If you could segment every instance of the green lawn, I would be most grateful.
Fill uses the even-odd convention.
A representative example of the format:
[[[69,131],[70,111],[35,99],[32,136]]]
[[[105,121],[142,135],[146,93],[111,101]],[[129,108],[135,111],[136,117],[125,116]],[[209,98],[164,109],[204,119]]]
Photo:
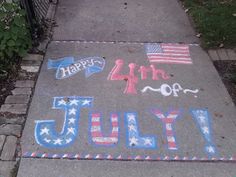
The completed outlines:
[[[196,26],[196,30],[201,34],[202,44],[203,48],[212,48],[221,46],[230,48],[232,47],[236,47],[236,0],[181,0],[186,8],[188,13],[191,15]]]

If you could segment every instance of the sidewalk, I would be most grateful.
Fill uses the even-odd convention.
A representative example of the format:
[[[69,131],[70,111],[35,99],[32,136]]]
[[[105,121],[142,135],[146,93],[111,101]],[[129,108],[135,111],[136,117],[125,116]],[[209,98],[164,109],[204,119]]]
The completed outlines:
[[[178,2],[175,0],[171,0],[167,1],[161,0],[156,1],[148,0],[144,2],[140,0],[134,2],[130,0],[124,1],[118,0],[112,2],[108,0],[96,1],[88,0],[74,3],[76,2],[70,0],[68,1],[61,1],[58,7],[56,17],[56,21],[58,25],[54,30],[53,40],[92,41],[107,41],[105,42],[113,41],[136,42],[176,42],[193,43],[198,42],[198,38],[195,37],[194,32],[185,13]]]
[[[97,1],[88,0],[82,1],[60,1],[56,15],[56,21],[58,26],[54,28],[53,40],[49,44],[35,89],[21,141],[22,149],[22,159],[17,177],[26,177],[41,176],[45,177],[60,176],[72,177],[77,176],[159,176],[163,177],[172,176],[182,177],[197,176],[232,177],[236,172],[233,166],[236,160],[236,132],[235,107],[219,76],[206,52],[199,47],[197,39],[184,11],[176,0],[119,1],[111,1],[107,0]]]

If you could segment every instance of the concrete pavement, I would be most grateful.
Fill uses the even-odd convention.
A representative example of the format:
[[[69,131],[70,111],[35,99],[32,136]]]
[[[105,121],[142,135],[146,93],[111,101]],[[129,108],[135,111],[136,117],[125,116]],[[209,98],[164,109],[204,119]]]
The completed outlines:
[[[151,71],[144,80],[142,73],[138,72],[142,66],[149,67],[151,63],[146,59],[145,52],[145,44],[118,44],[63,42],[52,42],[48,48],[48,52],[39,77],[24,132],[22,140],[22,147],[23,153],[37,151],[47,153],[78,153],[82,152],[86,154],[109,154],[113,156],[121,154],[125,160],[129,155],[156,156],[166,156],[195,157],[200,158],[207,157],[204,148],[208,141],[198,128],[199,124],[195,122],[191,110],[203,110],[207,108],[211,125],[207,126],[212,144],[216,145],[220,154],[212,157],[225,157],[235,155],[235,149],[236,139],[235,122],[234,115],[236,115],[233,104],[217,73],[207,55],[197,46],[189,46],[193,64],[161,64],[157,65],[156,69],[162,70],[170,77],[166,79],[159,74],[159,80],[153,80]],[[55,130],[62,133],[63,129],[67,126],[66,119],[71,117],[71,115],[64,115],[63,104],[55,103],[56,97],[63,97],[63,100],[74,96],[89,97],[93,99],[88,107],[81,107],[80,116],[72,115],[78,122],[78,133],[74,133],[75,139],[71,145],[64,148],[48,148],[50,143],[43,146],[38,142],[34,142],[43,134],[42,130],[38,130],[39,135],[36,135],[36,121],[48,121],[55,120]],[[85,58],[91,56],[101,56],[105,58],[105,66],[102,71],[86,78],[83,70],[67,78],[61,79],[56,79],[57,69],[48,69],[48,59],[60,58],[62,56],[75,56],[75,62],[80,61],[79,57]],[[102,146],[98,148],[91,140],[91,114],[99,113],[101,117],[101,124],[105,135],[109,136],[111,127],[110,122],[110,115],[113,113],[118,115],[119,141],[116,146],[112,147]],[[137,126],[140,136],[153,135],[148,137],[152,137],[155,141],[155,148],[130,148],[126,141],[128,137],[128,133],[126,119],[127,112],[131,112],[136,114]],[[138,80],[135,86],[137,93],[124,93],[127,82],[123,79],[117,80],[112,80],[108,78],[110,73],[115,65],[117,57],[124,60],[124,65],[120,73],[128,76],[129,70],[128,63],[135,63],[137,66],[134,73]],[[177,120],[172,124],[173,132],[178,150],[171,150],[168,144],[164,126],[151,110],[160,110],[163,114],[167,115],[174,110],[179,111]],[[163,86],[163,84],[168,84],[172,89],[172,93],[165,95],[169,88],[160,92],[156,92],[149,90],[142,92],[142,90],[148,86],[155,89]],[[179,84],[183,89],[200,90],[196,93],[184,92],[176,86],[172,87]],[[68,123],[69,128],[74,124]],[[73,106],[67,109],[73,109]]]
[[[109,41],[156,42],[175,42],[194,43],[199,41],[194,35],[194,31],[191,26],[186,15],[178,1],[174,0],[160,0],[156,1],[150,0],[143,1],[139,0],[134,1],[130,0],[125,1],[121,0],[112,1],[108,0],[94,1],[92,0],[80,1],[76,3],[73,0],[61,1],[57,10],[56,19],[58,26],[54,28],[53,40],[70,40],[93,41]]]
[[[45,177],[50,177],[54,176],[59,177],[73,177],[77,176],[82,177],[121,177],[125,176],[136,177],[176,177],[234,177],[236,172],[235,168],[235,164],[231,163],[200,163],[194,162],[190,163],[180,162],[177,163],[173,162],[136,162],[114,161],[92,161],[88,160],[84,161],[62,160],[51,160],[39,159],[33,161],[29,159],[23,159],[21,162],[23,166],[21,164],[18,175],[20,177],[25,177],[27,173],[27,175],[31,177],[36,177],[40,176]],[[35,169],[33,170],[28,170],[30,165],[30,169]]]
[[[127,175],[144,176],[231,176],[236,173],[232,168],[236,153],[235,108],[229,95],[208,56],[198,45],[194,45],[197,41],[186,15],[178,2],[174,0],[161,1],[114,1],[71,1],[60,1],[56,16],[58,27],[54,28],[53,41],[49,44],[43,65],[40,72],[21,142],[22,148],[22,159],[18,176],[105,176],[122,176]],[[172,162],[154,162],[159,160]],[[134,162],[134,160],[142,160],[142,162]]]

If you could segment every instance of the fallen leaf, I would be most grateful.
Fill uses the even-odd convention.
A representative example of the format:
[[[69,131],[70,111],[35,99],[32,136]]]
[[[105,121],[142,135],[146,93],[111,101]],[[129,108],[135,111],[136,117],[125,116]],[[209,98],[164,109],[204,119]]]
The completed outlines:
[[[201,37],[201,33],[200,33],[195,36],[199,38]]]
[[[185,13],[187,13],[189,10],[190,9],[185,9]]]

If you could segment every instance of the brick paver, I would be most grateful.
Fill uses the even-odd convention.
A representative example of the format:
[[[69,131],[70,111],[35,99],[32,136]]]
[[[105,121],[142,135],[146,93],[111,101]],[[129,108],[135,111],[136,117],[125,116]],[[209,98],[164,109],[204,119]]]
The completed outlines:
[[[15,158],[16,146],[17,142],[17,138],[13,136],[7,136],[6,141],[3,148],[0,159],[3,160],[14,160]]]

